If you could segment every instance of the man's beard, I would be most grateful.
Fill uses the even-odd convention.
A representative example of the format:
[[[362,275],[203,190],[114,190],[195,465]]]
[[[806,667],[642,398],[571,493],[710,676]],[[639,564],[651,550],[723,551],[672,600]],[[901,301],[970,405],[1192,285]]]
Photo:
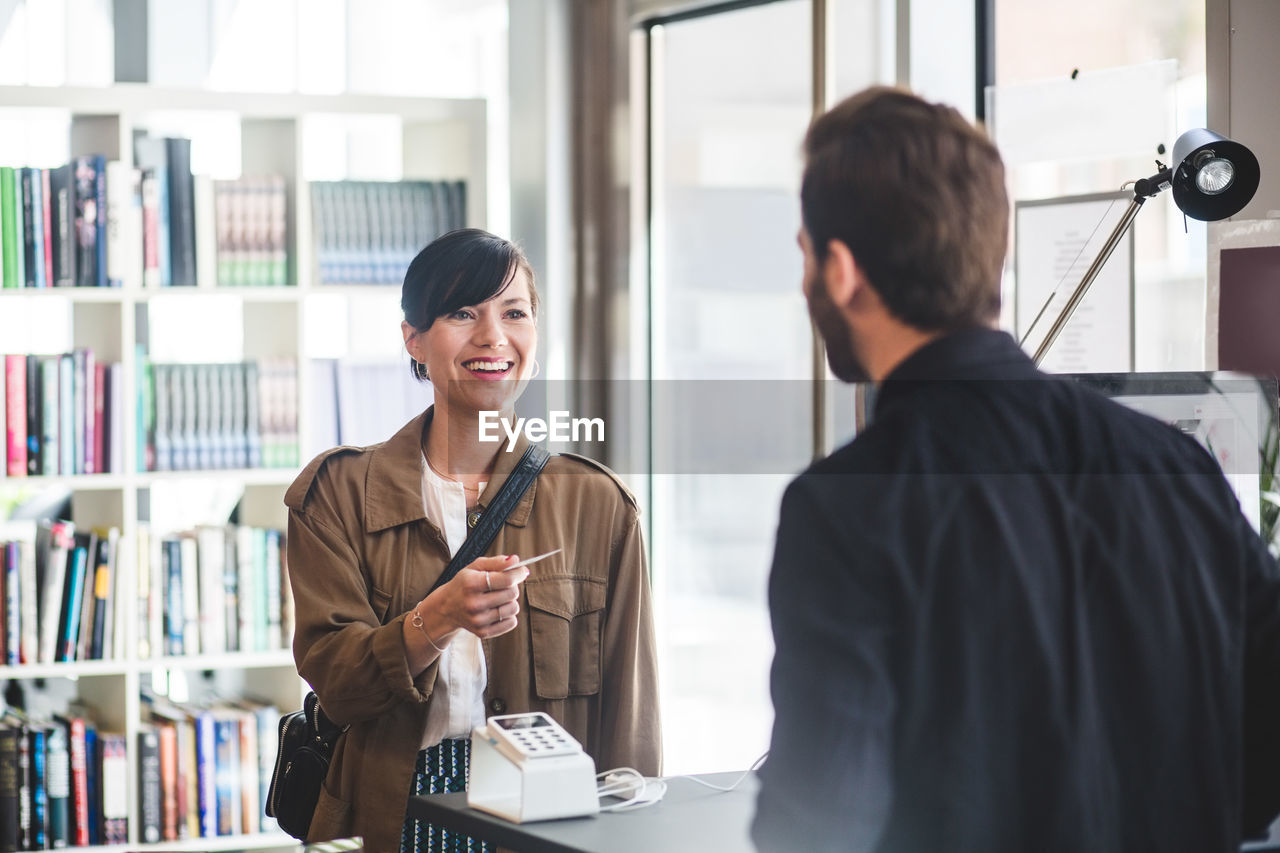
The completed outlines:
[[[839,379],[848,383],[870,381],[870,375],[858,358],[854,350],[851,331],[845,323],[838,310],[831,300],[824,282],[820,276],[807,290],[806,299],[810,315],[825,345],[828,363],[834,375]]]

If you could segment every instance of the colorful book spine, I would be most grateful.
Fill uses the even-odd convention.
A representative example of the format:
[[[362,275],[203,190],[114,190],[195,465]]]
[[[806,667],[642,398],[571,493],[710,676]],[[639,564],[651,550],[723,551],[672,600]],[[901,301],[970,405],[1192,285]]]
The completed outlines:
[[[67,847],[70,843],[71,831],[69,810],[70,796],[70,760],[67,727],[64,723],[55,720],[49,730],[47,741],[46,774],[46,790],[48,802],[48,830],[49,846],[54,849]]]
[[[88,846],[90,842],[89,820],[88,757],[86,750],[86,721],[80,717],[74,717],[69,720],[69,735],[68,744],[70,759],[70,806],[72,846]]]
[[[59,356],[39,356],[40,376],[41,412],[42,435],[41,440],[41,474],[48,476],[58,476],[62,453],[60,445],[60,428],[59,409],[61,372]]]
[[[28,472],[26,357],[22,355],[10,354],[5,356],[5,375],[4,382],[7,460],[6,473],[12,477],[25,476]]]
[[[4,654],[3,659],[6,665],[15,666],[21,663],[21,618],[20,571],[23,543],[16,541],[4,542],[3,557],[3,615],[4,635],[3,640]]]
[[[47,823],[48,819],[47,778],[47,732],[42,726],[32,725],[29,729],[30,761],[29,780],[28,786],[31,804],[30,850],[42,850],[48,848]]]
[[[159,736],[156,728],[149,726],[138,732],[138,806],[139,838],[144,843],[153,844],[162,841],[163,807],[162,778],[161,774]]]
[[[99,743],[101,774],[101,823],[100,844],[128,844],[128,758],[126,744],[126,736],[122,733],[104,732],[99,734]]]
[[[58,466],[60,475],[68,475],[78,473],[76,466],[78,437],[75,430],[75,412],[76,390],[74,361],[71,353],[59,355],[58,380],[57,415],[59,434],[59,457]]]
[[[60,628],[60,638],[56,660],[60,662],[71,662],[76,660],[76,653],[84,585],[87,571],[87,548],[82,544],[77,543],[71,551],[65,588],[67,593],[64,599]]]
[[[0,721],[0,850],[9,851],[21,850],[23,841],[20,831],[20,774],[18,750],[18,739],[21,733],[18,728]]]
[[[15,171],[13,167],[0,165],[0,278],[3,288],[19,288],[24,283],[20,280],[18,264],[20,234],[17,228],[19,221],[17,216]]]
[[[42,402],[40,386],[40,361],[37,355],[26,355],[26,385],[25,389],[27,402],[26,423],[27,445],[27,469],[30,476],[40,475],[42,468]]]

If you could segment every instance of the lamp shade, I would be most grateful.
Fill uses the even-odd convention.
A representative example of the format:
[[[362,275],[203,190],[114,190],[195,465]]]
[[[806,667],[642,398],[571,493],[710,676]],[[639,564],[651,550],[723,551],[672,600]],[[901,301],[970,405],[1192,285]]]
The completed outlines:
[[[1247,205],[1257,190],[1261,178],[1258,160],[1248,148],[1207,129],[1199,128],[1186,131],[1175,142],[1172,153],[1172,192],[1175,203],[1189,217],[1203,221],[1215,221],[1234,215]]]

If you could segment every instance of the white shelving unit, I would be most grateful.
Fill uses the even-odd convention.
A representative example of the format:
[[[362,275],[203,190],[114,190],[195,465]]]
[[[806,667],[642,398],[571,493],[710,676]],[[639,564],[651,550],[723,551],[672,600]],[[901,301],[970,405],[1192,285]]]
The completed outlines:
[[[304,458],[310,443],[312,395],[306,364],[315,353],[332,351],[333,323],[317,332],[308,321],[312,307],[322,304],[332,317],[335,307],[350,319],[398,303],[398,286],[321,286],[315,280],[308,184],[309,180],[376,179],[466,180],[468,225],[482,226],[486,218],[486,114],[483,100],[239,93],[170,90],[124,83],[110,88],[0,87],[0,114],[66,123],[69,157],[93,153],[132,164],[132,139],[135,128],[175,136],[189,120],[194,147],[209,119],[239,124],[241,174],[281,173],[287,183],[290,287],[228,288],[201,280],[197,287],[144,289],[134,280],[119,288],[0,289],[0,353],[47,352],[49,336],[94,350],[97,359],[123,363],[125,401],[137,400],[137,341],[156,341],[155,315],[176,316],[191,325],[193,343],[226,335],[241,342],[237,358],[292,357],[298,361],[299,443]],[[137,743],[144,712],[140,698],[142,688],[174,678],[227,695],[247,695],[271,701],[283,711],[295,709],[305,691],[289,651],[138,659],[136,602],[131,595],[124,604],[128,626],[126,652],[119,660],[0,667],[0,681],[19,680],[46,705],[78,700],[94,706],[100,727],[126,733],[129,746],[129,850],[297,849],[282,833],[143,844],[139,832]],[[135,536],[140,526],[187,488],[238,491],[240,523],[284,529],[283,493],[298,469],[140,472],[136,451],[137,407],[126,404],[124,471],[97,475],[0,478],[0,497],[61,486],[72,491],[72,517],[78,526],[117,526],[121,532],[120,567],[130,581],[136,578]],[[360,144],[372,127],[378,150],[399,151],[399,162],[361,160]],[[173,355],[151,351],[153,362],[219,360],[199,350]],[[346,157],[335,163],[335,137],[346,121],[357,128],[338,142]],[[225,329],[200,328],[215,314],[232,317]],[[398,326],[391,325],[385,335],[398,346]],[[50,164],[10,161],[13,166]]]

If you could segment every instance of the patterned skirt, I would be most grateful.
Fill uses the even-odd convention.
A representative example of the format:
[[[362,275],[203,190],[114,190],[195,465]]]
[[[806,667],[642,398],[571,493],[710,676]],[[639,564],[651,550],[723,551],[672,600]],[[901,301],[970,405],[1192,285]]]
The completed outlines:
[[[465,791],[469,772],[470,739],[446,739],[439,744],[421,751],[418,756],[410,794],[415,795],[460,792]],[[401,853],[492,853],[493,849],[485,843],[415,818],[406,818],[402,836]]]

